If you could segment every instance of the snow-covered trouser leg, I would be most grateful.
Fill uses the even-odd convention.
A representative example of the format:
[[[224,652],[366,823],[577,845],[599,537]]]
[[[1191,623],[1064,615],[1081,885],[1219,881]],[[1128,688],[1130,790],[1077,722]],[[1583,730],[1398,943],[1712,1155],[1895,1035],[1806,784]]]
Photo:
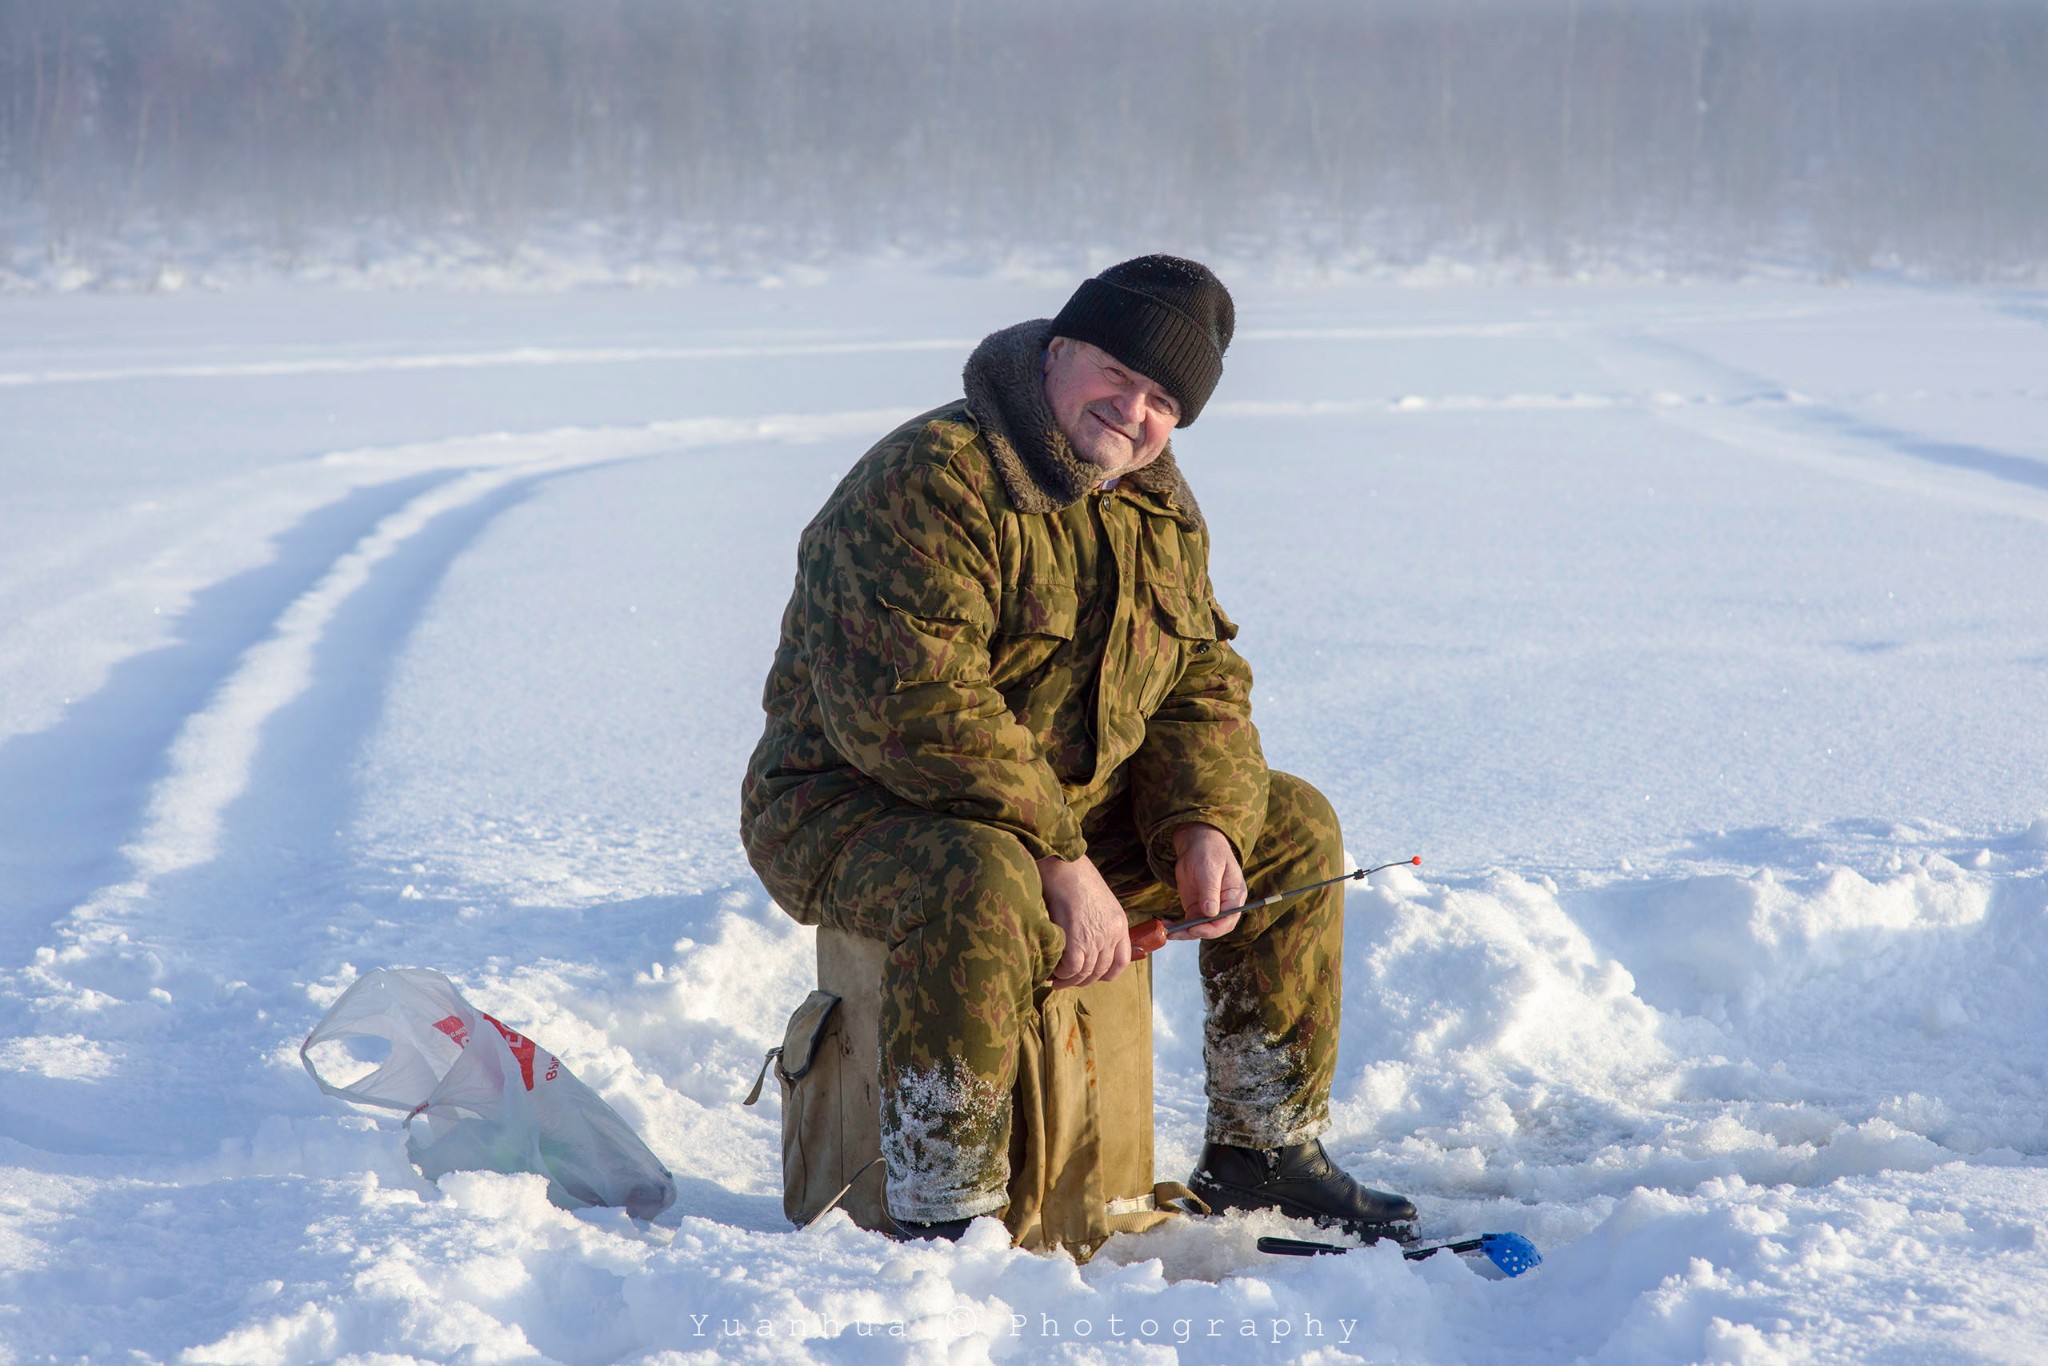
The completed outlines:
[[[1036,864],[1016,836],[988,825],[906,808],[869,822],[836,861],[822,905],[823,922],[888,945],[889,956],[880,1015],[880,1125],[888,1209],[897,1220],[940,1222],[999,1212],[1007,1205],[1012,1101],[1024,1028],[1035,1028],[1034,990],[1049,978],[1065,945],[1046,912]]]
[[[1206,1135],[1209,1141],[1262,1150],[1300,1143],[1320,1135],[1327,1126],[1329,1093],[1334,1076],[1341,1006],[1344,883],[1244,915],[1231,935],[1201,942],[1199,962],[1207,1006],[1204,1037],[1208,1105]],[[1251,899],[1342,874],[1343,838],[1333,809],[1317,789],[1290,774],[1272,772],[1265,825],[1244,863]]]
[[[1329,1091],[1334,1077],[1341,1004],[1344,883],[1244,915],[1229,936],[1201,942],[1199,962],[1206,1001],[1204,1045],[1207,1080],[1207,1140],[1261,1150],[1306,1142],[1327,1128]],[[1343,840],[1335,813],[1318,789],[1296,776],[1270,771],[1265,822],[1243,862],[1251,900],[1342,874]],[[1170,920],[1180,913],[1177,891],[1161,881],[1130,821],[1128,804],[1111,804],[1084,826],[1090,854],[1134,922],[1155,916]],[[1161,953],[1185,953],[1185,946],[1170,943]]]

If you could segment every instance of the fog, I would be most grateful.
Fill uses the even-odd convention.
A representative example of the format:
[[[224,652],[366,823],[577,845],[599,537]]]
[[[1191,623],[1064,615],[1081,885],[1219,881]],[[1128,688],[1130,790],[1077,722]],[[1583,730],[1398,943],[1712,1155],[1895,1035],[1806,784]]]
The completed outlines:
[[[988,261],[1016,251],[1145,248],[1401,263],[1439,255],[1570,273],[1614,264],[1711,273],[1781,265],[1827,277],[1894,268],[1958,278],[2036,277],[2048,261],[2048,5],[1995,0],[1911,4],[1808,0],[1433,0],[1425,5],[1252,0],[774,0],[0,0],[0,238],[14,254],[80,254],[137,231],[232,243],[281,259],[374,226],[464,237],[510,256],[551,228],[587,222],[622,238],[683,244],[709,262],[819,260],[889,251]]]

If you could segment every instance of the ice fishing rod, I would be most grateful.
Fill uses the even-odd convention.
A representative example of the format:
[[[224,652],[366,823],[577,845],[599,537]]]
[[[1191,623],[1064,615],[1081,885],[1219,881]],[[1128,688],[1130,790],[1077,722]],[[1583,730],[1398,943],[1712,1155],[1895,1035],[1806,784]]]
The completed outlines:
[[[1475,1260],[1485,1259],[1479,1269],[1491,1279],[1513,1278],[1542,1265],[1543,1258],[1532,1242],[1522,1234],[1506,1232],[1474,1235],[1426,1243],[1412,1243],[1403,1247],[1402,1256],[1408,1260],[1424,1260],[1438,1252],[1449,1251]],[[1340,1244],[1278,1237],[1260,1237],[1257,1241],[1258,1251],[1271,1255],[1301,1256],[1340,1255],[1355,1250],[1355,1245]]]
[[[1277,893],[1210,916],[1169,922],[1154,917],[1131,927],[1130,934],[1133,961],[1141,960],[1165,945],[1172,933],[1255,910],[1339,883],[1362,879],[1390,867],[1421,864],[1421,857],[1417,855],[1405,860],[1398,860],[1315,882]]]

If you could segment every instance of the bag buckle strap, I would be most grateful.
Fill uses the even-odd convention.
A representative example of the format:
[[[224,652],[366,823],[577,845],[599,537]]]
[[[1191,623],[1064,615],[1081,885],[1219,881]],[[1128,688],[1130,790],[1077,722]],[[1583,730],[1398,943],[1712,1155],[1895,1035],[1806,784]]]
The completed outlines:
[[[783,1052],[782,1046],[778,1045],[768,1050],[764,1057],[764,1061],[751,1088],[741,1103],[745,1106],[751,1106],[757,1103],[761,1095],[769,1068]]]

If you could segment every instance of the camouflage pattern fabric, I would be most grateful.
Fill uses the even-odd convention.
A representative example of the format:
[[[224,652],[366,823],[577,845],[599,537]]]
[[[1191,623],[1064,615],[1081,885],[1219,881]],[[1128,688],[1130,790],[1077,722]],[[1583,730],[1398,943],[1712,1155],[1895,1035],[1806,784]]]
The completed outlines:
[[[1265,814],[1265,762],[1250,715],[1251,670],[1229,644],[1237,630],[1217,605],[1207,571],[1207,530],[1168,453],[1107,491],[1050,499],[1022,454],[1046,439],[1026,440],[987,401],[951,404],[904,425],[861,458],[802,534],[797,578],[764,694],[767,722],[742,788],[742,834],[752,863],[779,904],[806,923],[817,923],[826,870],[857,831],[898,802],[1010,831],[1036,856],[1080,857],[1087,814],[1127,789],[1155,870],[1170,876],[1173,827],[1198,820],[1222,830],[1243,859]],[[1027,333],[1000,347],[1017,389],[1027,383],[1043,402],[1035,357],[1043,342]]]
[[[1035,861],[1016,836],[984,823],[941,817],[907,805],[879,816],[853,840],[833,872],[823,901],[825,922],[889,945],[889,976],[881,1013],[881,1127],[889,1208],[897,1218],[928,1222],[998,1212],[1006,1202],[1012,1129],[1009,1106],[1023,1032],[1036,1027],[1036,1009],[1065,941],[1045,912]],[[1334,1069],[1341,1001],[1342,885],[1246,915],[1232,935],[1200,943],[1210,1140],[1262,1148],[1303,1141],[1323,1131]],[[1289,774],[1272,773],[1268,809],[1245,872],[1254,897],[1341,873],[1341,836],[1331,807],[1313,787]],[[1133,920],[1178,914],[1176,893],[1154,877],[1128,803],[1118,803],[1087,822],[1090,851]],[[1171,944],[1162,953],[1195,952],[1189,944]]]
[[[1201,821],[1226,835],[1250,877],[1311,864],[1331,877],[1341,856],[1327,805],[1292,786],[1269,806],[1269,775],[1250,714],[1251,675],[1209,581],[1207,527],[1169,451],[1104,491],[1066,444],[1044,399],[1041,363],[1050,325],[1040,321],[997,332],[978,346],[963,375],[967,398],[907,422],[858,461],[800,537],[797,573],[763,698],[768,720],[742,786],[742,836],[751,862],[780,906],[804,923],[833,922],[889,943],[900,987],[885,1019],[886,1153],[898,1218],[960,1218],[992,1193],[985,1167],[1003,1154],[1018,1026],[1062,949],[1046,915],[1034,860],[1091,856],[1110,879],[1136,889],[1132,908],[1171,909],[1175,827]],[[1254,925],[1201,948],[1210,999],[1212,1128],[1218,1136],[1308,1132],[1321,1124],[1336,1012],[1336,930],[1266,938]],[[1314,924],[1333,898],[1294,903],[1278,912]],[[1261,841],[1266,822],[1286,811],[1290,824],[1275,844]]]
[[[1328,1094],[1334,1077],[1341,1010],[1344,884],[1245,914],[1230,935],[1198,943],[1205,1002],[1204,1041],[1207,1101],[1207,1139],[1263,1150],[1306,1141],[1328,1128]],[[1273,770],[1261,833],[1243,863],[1249,900],[1337,876],[1345,870],[1339,819],[1322,793],[1299,777]],[[1137,846],[1115,839],[1114,826],[1091,839],[1091,854],[1134,922],[1156,915],[1171,919],[1180,912],[1173,886],[1148,879],[1149,861]],[[1190,945],[1171,943],[1161,952],[1186,952]]]

